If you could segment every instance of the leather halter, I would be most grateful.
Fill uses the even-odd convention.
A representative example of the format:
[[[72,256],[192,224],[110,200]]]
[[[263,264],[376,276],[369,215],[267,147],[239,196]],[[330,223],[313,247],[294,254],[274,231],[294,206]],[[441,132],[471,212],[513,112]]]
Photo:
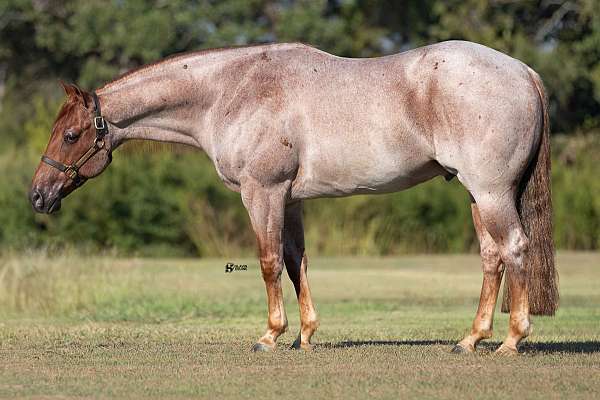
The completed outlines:
[[[79,169],[105,146],[104,138],[108,133],[108,126],[101,114],[99,99],[94,91],[92,95],[94,103],[94,113],[95,115],[93,121],[96,132],[96,136],[93,144],[75,163],[68,165],[50,158],[45,155],[41,156],[41,161],[55,168],[64,173],[69,178],[74,181],[77,186],[81,186],[88,179],[79,175]]]

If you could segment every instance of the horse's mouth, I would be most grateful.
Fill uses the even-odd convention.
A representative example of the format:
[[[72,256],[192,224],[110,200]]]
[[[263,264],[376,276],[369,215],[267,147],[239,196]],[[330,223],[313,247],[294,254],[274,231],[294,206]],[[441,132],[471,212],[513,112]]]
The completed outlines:
[[[59,211],[61,207],[61,195],[57,196],[56,197],[52,203],[50,205],[47,211],[48,214],[51,214]]]

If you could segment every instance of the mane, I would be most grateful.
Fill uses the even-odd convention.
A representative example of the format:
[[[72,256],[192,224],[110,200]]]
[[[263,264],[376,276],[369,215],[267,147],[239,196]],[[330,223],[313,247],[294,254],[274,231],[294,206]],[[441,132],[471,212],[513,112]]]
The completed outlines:
[[[119,75],[114,79],[106,83],[96,90],[100,90],[105,88],[132,75],[152,68],[162,64],[179,60],[191,57],[228,51],[264,47],[269,47],[288,44],[289,45],[301,45],[314,48],[315,47],[299,42],[295,42],[291,43],[276,43],[256,44],[235,46],[231,46],[216,48],[199,50],[177,53],[170,55],[150,63],[142,65],[127,71]]]
[[[67,99],[62,105],[60,109],[54,122],[56,123],[59,120],[67,114],[71,112],[71,111],[74,107],[76,102],[70,97],[67,98]]]
[[[191,146],[183,144],[151,141],[136,139],[125,142],[121,147],[123,151],[121,152],[127,155],[144,154],[151,154],[167,152],[169,153],[182,154],[195,152],[199,152],[199,150]]]

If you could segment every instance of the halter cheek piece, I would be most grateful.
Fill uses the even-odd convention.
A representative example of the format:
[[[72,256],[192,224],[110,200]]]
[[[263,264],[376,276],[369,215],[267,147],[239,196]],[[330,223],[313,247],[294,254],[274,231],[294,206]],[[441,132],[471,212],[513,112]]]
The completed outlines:
[[[95,115],[93,121],[96,132],[96,137],[93,144],[75,163],[68,165],[50,158],[45,155],[41,156],[41,161],[55,168],[64,173],[69,178],[74,181],[76,186],[80,186],[88,179],[79,175],[79,169],[105,146],[104,138],[108,133],[108,126],[101,114],[99,99],[94,91],[92,94],[95,109],[94,110]]]

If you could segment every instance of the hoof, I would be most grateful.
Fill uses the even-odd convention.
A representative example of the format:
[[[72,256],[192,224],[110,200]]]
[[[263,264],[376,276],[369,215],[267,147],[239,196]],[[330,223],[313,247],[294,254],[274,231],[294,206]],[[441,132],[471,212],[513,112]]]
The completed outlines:
[[[252,346],[252,351],[255,352],[266,352],[273,351],[275,347],[271,347],[262,343],[257,343]]]
[[[313,345],[311,344],[302,344],[299,338],[297,338],[294,342],[290,348],[291,349],[300,350],[304,350],[309,351],[313,349]]]
[[[517,348],[510,347],[503,344],[495,351],[495,354],[503,356],[515,356],[519,354]]]
[[[470,347],[463,347],[462,345],[458,344],[456,344],[451,351],[452,353],[457,354],[470,354],[474,352],[474,348]]]

